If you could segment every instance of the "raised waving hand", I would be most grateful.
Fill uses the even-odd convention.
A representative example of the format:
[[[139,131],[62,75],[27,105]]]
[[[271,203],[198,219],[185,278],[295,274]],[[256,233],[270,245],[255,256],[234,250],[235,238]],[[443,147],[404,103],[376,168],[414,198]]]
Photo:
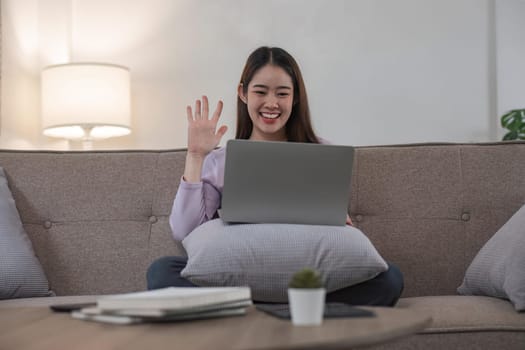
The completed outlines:
[[[223,102],[219,100],[216,108],[210,119],[209,114],[209,105],[207,96],[202,96],[202,100],[196,100],[195,105],[195,110],[193,111],[190,105],[186,109],[188,121],[188,153],[197,156],[204,157],[216,147],[217,147],[222,137],[227,132],[227,126],[223,125],[217,130],[217,126],[223,106]]]
[[[186,110],[188,122],[188,150],[184,175],[185,180],[193,182],[200,181],[202,166],[205,157],[217,146],[227,130],[227,126],[223,125],[217,129],[217,125],[223,108],[223,102],[219,100],[216,108],[211,117],[209,115],[209,105],[207,96],[202,96],[202,100],[196,100],[193,111],[191,106],[187,106]]]

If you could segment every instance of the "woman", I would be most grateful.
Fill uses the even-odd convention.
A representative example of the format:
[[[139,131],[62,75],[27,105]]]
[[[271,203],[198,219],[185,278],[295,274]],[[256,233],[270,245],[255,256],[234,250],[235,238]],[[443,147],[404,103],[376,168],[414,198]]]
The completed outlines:
[[[316,135],[312,129],[305,85],[298,65],[292,56],[281,48],[260,47],[248,57],[238,87],[236,138],[263,141],[280,141],[314,143],[326,143]],[[203,95],[202,100],[196,100],[194,108],[187,106],[188,130],[188,148],[184,173],[175,198],[170,218],[170,223],[175,239],[181,241],[198,226],[207,221],[218,217],[217,211],[220,207],[222,190],[224,179],[225,148],[215,149],[228,128],[224,126],[217,127],[224,102],[219,101],[210,119],[209,106],[207,97]],[[403,277],[397,266],[389,265],[389,269],[371,280],[326,294],[326,301],[343,302],[356,305],[374,305],[393,306],[397,301],[403,289]],[[152,289],[170,286],[196,286],[180,276],[180,272],[185,268],[187,259],[182,257],[164,257],[154,262],[147,272],[148,288]],[[347,224],[352,225],[351,219],[347,216]]]

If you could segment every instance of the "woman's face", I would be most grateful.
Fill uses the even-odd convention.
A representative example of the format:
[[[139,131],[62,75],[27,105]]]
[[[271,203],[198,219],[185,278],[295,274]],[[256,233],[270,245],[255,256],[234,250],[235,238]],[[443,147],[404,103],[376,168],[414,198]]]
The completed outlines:
[[[242,86],[239,86],[239,95],[242,101],[247,104],[248,113],[253,124],[250,140],[278,141],[286,141],[286,131],[285,126],[291,114],[293,103],[293,85],[292,78],[281,68],[277,66],[268,64],[259,69],[254,75],[247,88],[246,94],[244,94]]]

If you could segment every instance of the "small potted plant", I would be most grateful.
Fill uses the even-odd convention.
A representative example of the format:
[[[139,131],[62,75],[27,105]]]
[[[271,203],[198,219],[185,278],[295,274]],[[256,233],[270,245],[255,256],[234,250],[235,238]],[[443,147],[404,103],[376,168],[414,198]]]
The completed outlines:
[[[322,323],[324,310],[326,290],[323,286],[320,275],[313,269],[306,268],[293,275],[289,284],[288,293],[289,305],[293,325],[319,325]]]
[[[504,135],[503,140],[525,140],[525,109],[515,109],[508,112],[501,117],[501,126],[509,131]]]

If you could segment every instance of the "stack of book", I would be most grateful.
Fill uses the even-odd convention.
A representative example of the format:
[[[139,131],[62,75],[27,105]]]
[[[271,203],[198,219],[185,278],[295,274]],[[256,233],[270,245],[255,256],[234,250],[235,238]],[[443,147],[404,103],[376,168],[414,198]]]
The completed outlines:
[[[245,315],[247,306],[252,305],[250,287],[202,287],[198,288],[184,287],[169,287],[150,291],[113,295],[101,297],[97,300],[97,305],[93,307],[87,307],[71,313],[74,318],[95,321],[118,324],[128,324],[148,322],[167,322],[220,317]]]

